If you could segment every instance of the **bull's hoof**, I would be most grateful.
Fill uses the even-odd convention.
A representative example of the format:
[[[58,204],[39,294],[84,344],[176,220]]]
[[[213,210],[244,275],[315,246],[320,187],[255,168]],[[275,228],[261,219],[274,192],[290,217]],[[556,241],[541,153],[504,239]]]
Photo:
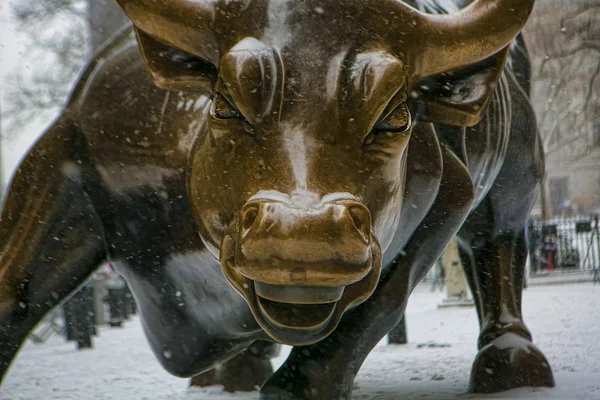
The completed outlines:
[[[304,360],[304,363],[285,363],[281,367],[265,384],[261,390],[259,400],[350,400],[353,386],[347,387],[342,382],[353,381],[340,378],[339,373],[344,371],[335,370],[331,371],[316,362]]]
[[[214,368],[204,373],[194,376],[190,382],[190,387],[203,387],[217,385],[222,385],[226,391],[231,393],[241,391],[246,392],[255,391],[259,389],[273,373],[273,369],[269,360],[254,356],[249,351],[244,351],[225,363],[218,365]]]
[[[266,387],[261,390],[259,400],[302,400],[306,397],[300,397],[295,393],[286,390],[282,388],[274,387]]]
[[[468,392],[477,393],[493,393],[526,386],[537,387],[554,387],[555,383],[550,365],[544,355],[532,342],[513,333],[506,333],[492,341],[491,343],[480,350],[473,364]]]

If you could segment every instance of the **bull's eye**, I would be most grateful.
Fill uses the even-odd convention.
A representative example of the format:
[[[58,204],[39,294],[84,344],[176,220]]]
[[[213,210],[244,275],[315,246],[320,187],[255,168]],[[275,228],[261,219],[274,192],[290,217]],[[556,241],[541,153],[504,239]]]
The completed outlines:
[[[369,145],[377,143],[387,146],[391,145],[396,142],[395,138],[403,136],[402,133],[409,131],[411,127],[412,121],[410,112],[406,104],[401,104],[386,115],[378,122],[364,140],[364,145]]]
[[[230,126],[224,129],[212,129],[213,138],[220,137],[232,131],[230,122],[232,122],[240,127],[242,132],[250,136],[255,136],[254,129],[247,119],[243,115],[233,104],[229,99],[226,94],[217,91],[213,99],[210,109],[210,114],[212,118]]]
[[[222,94],[216,93],[214,98],[210,109],[210,113],[213,118],[220,119],[227,119],[240,118],[241,114]]]
[[[380,132],[385,133],[389,133],[391,137],[396,133],[401,133],[405,132],[410,129],[411,123],[412,121],[410,112],[406,104],[401,104],[384,118],[383,120],[376,125],[374,130],[376,134]]]

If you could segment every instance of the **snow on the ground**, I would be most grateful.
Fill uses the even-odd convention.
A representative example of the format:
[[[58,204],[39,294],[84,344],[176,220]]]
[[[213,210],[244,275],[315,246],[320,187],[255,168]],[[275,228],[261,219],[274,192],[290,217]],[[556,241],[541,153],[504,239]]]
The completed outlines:
[[[493,395],[471,395],[465,393],[472,361],[475,356],[478,326],[474,308],[459,308],[437,309],[437,304],[444,298],[442,293],[430,293],[427,286],[420,286],[412,296],[407,311],[409,345],[391,346],[380,343],[369,356],[357,378],[353,399],[372,400],[423,399],[428,400],[469,399],[600,399],[600,287],[587,283],[566,285],[531,287],[524,292],[524,315],[536,342],[546,354],[555,372],[557,388],[523,388]],[[148,347],[138,320],[134,319],[122,328],[102,328],[95,342],[95,350],[76,351],[72,343],[65,343],[62,338],[53,337],[43,345],[26,343],[0,390],[0,398],[8,400],[68,399],[203,400],[258,399],[258,393],[226,394],[218,387],[188,390],[188,380],[171,376],[161,368]],[[417,348],[417,344],[429,341],[451,344],[443,348]],[[275,362],[276,367],[285,360],[286,350]]]

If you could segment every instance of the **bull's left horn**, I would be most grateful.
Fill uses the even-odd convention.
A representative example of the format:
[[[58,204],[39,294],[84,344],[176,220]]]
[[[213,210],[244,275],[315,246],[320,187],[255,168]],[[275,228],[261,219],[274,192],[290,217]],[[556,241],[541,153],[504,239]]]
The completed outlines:
[[[519,33],[525,25],[531,13],[535,0],[477,0],[458,12],[446,15],[436,15],[417,13],[417,20],[415,26],[424,40],[422,52],[419,58],[415,60],[415,72],[422,77],[449,71],[478,62],[496,53],[507,46]]]

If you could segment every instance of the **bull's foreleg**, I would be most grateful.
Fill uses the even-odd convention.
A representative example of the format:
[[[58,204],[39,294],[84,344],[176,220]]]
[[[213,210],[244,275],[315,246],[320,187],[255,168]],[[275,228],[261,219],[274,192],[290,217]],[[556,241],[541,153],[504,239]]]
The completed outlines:
[[[101,227],[91,206],[91,202],[83,189],[85,172],[85,157],[78,152],[78,133],[73,123],[63,116],[36,144],[19,167],[11,183],[0,217],[0,382],[5,375],[11,362],[25,338],[42,317],[82,283],[102,260],[104,255]]]
[[[411,290],[426,273],[458,230],[468,214],[473,200],[473,189],[470,177],[465,167],[451,152],[443,149],[443,174],[440,188],[432,208],[405,248],[406,252],[386,275],[371,298],[344,317],[338,327],[329,337],[313,345],[294,348],[284,364],[265,385],[261,391],[261,400],[303,399],[307,400],[336,399],[350,399],[354,378],[370,351],[401,319]]]
[[[495,202],[493,192],[471,217],[459,235],[462,261],[477,307],[481,330],[478,342],[479,351],[472,368],[469,390],[473,392],[496,392],[523,386],[554,386],[552,371],[547,360],[541,352],[532,342],[532,336],[522,319],[521,308],[521,297],[523,286],[523,276],[527,253],[524,234],[525,215],[522,219],[521,228],[503,225],[512,218],[497,219],[493,218]],[[527,206],[516,205],[514,210],[506,210],[505,214],[515,213],[517,208],[527,210]]]
[[[278,355],[280,347],[278,344],[264,341],[256,341],[245,350],[224,363],[217,365],[210,370],[193,377],[190,382],[190,386],[197,387],[203,387],[215,385],[222,385],[225,391],[231,392],[246,391],[254,391],[262,386],[273,373],[273,369],[270,360]]]

